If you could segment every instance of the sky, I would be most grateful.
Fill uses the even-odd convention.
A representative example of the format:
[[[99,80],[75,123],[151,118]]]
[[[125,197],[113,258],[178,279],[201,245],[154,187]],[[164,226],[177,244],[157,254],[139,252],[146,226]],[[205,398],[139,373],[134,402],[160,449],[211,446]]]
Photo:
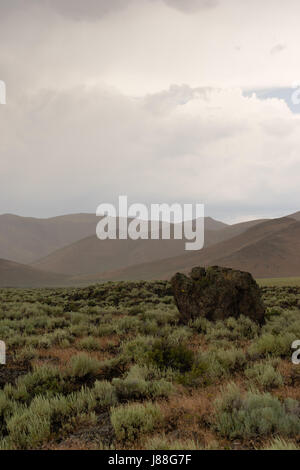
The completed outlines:
[[[0,106],[0,213],[13,213],[24,216],[45,217],[78,212],[94,212],[100,203],[117,203],[118,195],[127,195],[130,203],[205,203],[205,214],[230,223],[262,217],[278,217],[300,210],[300,93],[299,28],[300,4],[299,0],[276,0],[243,2],[236,0],[0,0],[0,79],[7,84],[6,104]]]

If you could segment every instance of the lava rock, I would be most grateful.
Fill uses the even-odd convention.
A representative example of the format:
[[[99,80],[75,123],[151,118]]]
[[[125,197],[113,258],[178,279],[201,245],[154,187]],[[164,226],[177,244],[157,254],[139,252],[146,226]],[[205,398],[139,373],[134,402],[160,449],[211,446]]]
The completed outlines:
[[[264,324],[265,312],[265,308],[262,300],[260,288],[250,273],[240,271],[218,266],[207,267],[209,268],[197,267],[193,268],[188,277],[180,272],[172,276],[171,283],[176,304],[180,313],[180,321],[186,324],[191,320],[201,317],[203,317],[211,321],[224,320],[230,317],[238,318],[241,314],[260,324]]]

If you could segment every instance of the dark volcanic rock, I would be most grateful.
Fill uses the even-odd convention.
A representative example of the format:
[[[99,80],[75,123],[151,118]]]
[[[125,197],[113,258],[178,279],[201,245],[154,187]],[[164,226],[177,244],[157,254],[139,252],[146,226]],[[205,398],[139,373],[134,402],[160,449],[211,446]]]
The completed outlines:
[[[200,317],[204,317],[212,321],[223,320],[229,317],[238,318],[241,314],[261,324],[264,322],[265,309],[261,297],[260,289],[250,273],[244,272],[222,267],[215,266],[207,268],[197,267],[193,268],[189,277],[178,272],[171,280],[175,301],[179,310],[182,323],[187,323],[192,319]]]

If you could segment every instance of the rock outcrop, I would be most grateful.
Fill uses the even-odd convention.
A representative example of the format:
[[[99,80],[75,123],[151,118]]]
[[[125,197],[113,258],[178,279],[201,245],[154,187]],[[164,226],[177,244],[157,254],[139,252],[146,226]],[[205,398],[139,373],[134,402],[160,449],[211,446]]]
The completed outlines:
[[[223,320],[229,317],[237,318],[241,315],[248,317],[261,325],[264,321],[265,311],[259,287],[250,273],[244,272],[222,267],[213,266],[208,268],[198,267],[193,268],[189,276],[179,273],[175,274],[171,280],[175,301],[180,313],[181,321],[186,323],[201,316],[211,321]]]

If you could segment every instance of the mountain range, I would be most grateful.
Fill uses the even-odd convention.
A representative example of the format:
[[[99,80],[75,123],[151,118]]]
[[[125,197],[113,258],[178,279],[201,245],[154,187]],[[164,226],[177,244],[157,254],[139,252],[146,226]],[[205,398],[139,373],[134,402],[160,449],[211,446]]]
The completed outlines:
[[[205,233],[204,249],[197,251],[185,251],[185,240],[161,240],[142,239],[136,240],[99,240],[96,236],[96,226],[99,219],[93,214],[75,214],[45,219],[27,218],[9,214],[0,215],[0,287],[33,287],[69,285],[78,285],[111,280],[168,279],[177,271],[187,272],[194,266],[222,265],[251,272],[256,277],[277,277],[300,276],[300,211],[282,218],[254,220],[231,225],[206,217],[204,221]],[[174,228],[171,224],[171,234]]]

